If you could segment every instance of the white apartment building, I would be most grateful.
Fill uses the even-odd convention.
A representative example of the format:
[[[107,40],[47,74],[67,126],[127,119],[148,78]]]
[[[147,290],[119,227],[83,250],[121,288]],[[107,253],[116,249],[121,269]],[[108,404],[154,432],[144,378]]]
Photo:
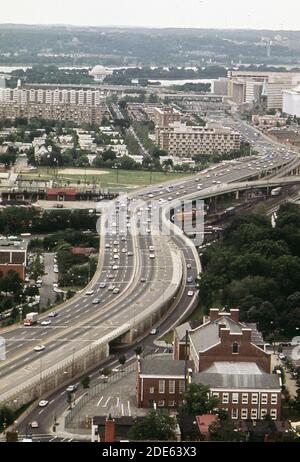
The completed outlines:
[[[103,100],[100,90],[92,90],[54,89],[56,90],[48,89],[18,88],[12,89],[6,88],[0,88],[0,103],[15,103],[19,104],[36,103],[52,105],[63,104],[67,104],[83,106],[99,106]]]
[[[245,71],[229,71],[228,76],[228,96],[234,103],[239,104],[250,103],[259,100],[262,95],[267,96],[267,109],[277,109],[282,110],[283,106],[283,92],[291,89],[300,84],[300,73],[278,72],[267,72]]]
[[[187,158],[196,155],[207,155],[215,153],[224,154],[240,148],[241,140],[240,134],[230,128],[219,126],[215,124],[208,124],[204,127],[196,126],[189,126],[176,122],[166,127],[157,127],[156,132],[156,142],[160,149],[167,151],[169,155],[176,157],[182,157]]]
[[[292,90],[285,90],[283,93],[283,112],[291,116],[295,116],[299,118],[300,118],[300,85]]]

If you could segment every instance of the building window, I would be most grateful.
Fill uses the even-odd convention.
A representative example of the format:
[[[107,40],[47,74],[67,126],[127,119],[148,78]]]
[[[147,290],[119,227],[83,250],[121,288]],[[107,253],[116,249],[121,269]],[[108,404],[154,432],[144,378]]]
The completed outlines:
[[[234,404],[238,404],[239,400],[239,394],[237,393],[233,393],[232,396],[232,403]]]
[[[232,345],[232,353],[234,354],[238,354],[239,352],[239,344],[236,342],[235,341]]]
[[[242,419],[246,420],[248,417],[248,409],[242,409],[241,412],[241,419]]]
[[[224,404],[228,404],[229,402],[229,394],[227,393],[223,393],[222,399],[222,403]]]
[[[251,419],[255,420],[257,419],[258,413],[257,409],[251,409]]]
[[[172,400],[170,401],[169,402],[169,407],[174,407],[175,406],[175,402],[176,401]]]
[[[158,407],[164,407],[165,403],[165,401],[164,400],[160,400],[158,403]]]
[[[252,394],[252,404],[258,404],[258,394]]]
[[[219,398],[219,393],[215,392],[211,395],[214,397]]]
[[[238,419],[238,409],[232,409],[232,419]]]
[[[267,409],[263,408],[265,409],[261,409],[261,419],[263,419],[267,414]]]
[[[276,420],[277,418],[277,411],[276,409],[272,409],[270,413],[270,415],[272,419],[272,420]]]
[[[150,394],[154,394],[154,387],[150,387],[149,392]]]
[[[266,394],[262,394],[261,397],[261,404],[267,404],[268,402],[268,395]]]
[[[179,383],[179,393],[181,394],[185,392],[185,381],[183,380],[182,379]]]
[[[272,394],[271,397],[271,404],[277,404],[278,400],[278,398],[277,394]]]
[[[242,394],[242,404],[248,404],[248,394]]]
[[[164,394],[165,392],[165,380],[159,380],[159,392],[160,394]]]
[[[169,383],[169,393],[171,394],[175,394],[175,380],[170,380]]]

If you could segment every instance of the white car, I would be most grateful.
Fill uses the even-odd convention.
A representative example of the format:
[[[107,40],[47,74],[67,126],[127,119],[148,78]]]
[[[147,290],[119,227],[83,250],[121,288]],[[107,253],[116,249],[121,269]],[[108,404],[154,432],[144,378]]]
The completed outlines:
[[[115,254],[114,257],[115,260],[119,260],[119,255],[117,254]]]
[[[34,421],[30,423],[30,427],[33,428],[39,428],[39,423],[36,421]]]
[[[106,287],[106,283],[102,283],[99,285],[100,289],[105,289]],[[112,274],[111,276],[113,276]]]
[[[114,275],[112,274],[110,274],[106,277],[108,277],[108,279],[114,279]]]
[[[87,291],[85,295],[89,296],[94,294],[94,290],[91,290]]]
[[[194,292],[193,291],[189,291],[187,295],[190,297],[193,297],[194,296]]]
[[[151,259],[155,259],[155,254],[150,254],[149,257]]]
[[[47,406],[49,402],[46,400],[41,400],[39,403],[39,407],[46,407]]]
[[[111,285],[108,287],[108,291],[112,291],[116,288],[112,285]]]
[[[118,288],[114,288],[113,290],[113,294],[119,294],[120,293],[120,289]]]
[[[39,352],[44,350],[45,348],[45,346],[43,345],[36,345],[38,346],[34,347],[34,351]]]
[[[119,266],[118,265],[114,265],[112,269],[115,271],[119,270]]]
[[[45,320],[41,322],[42,327],[43,326],[46,326],[51,325],[51,320]]]

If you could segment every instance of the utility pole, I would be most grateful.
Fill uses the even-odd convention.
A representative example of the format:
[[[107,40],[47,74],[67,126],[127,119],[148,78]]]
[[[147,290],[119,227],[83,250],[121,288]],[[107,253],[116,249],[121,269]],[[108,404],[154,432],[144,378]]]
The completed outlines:
[[[188,357],[188,336],[189,332],[190,331],[186,330],[185,341],[185,392],[187,389],[187,385],[188,379],[187,375],[188,375],[187,365]]]

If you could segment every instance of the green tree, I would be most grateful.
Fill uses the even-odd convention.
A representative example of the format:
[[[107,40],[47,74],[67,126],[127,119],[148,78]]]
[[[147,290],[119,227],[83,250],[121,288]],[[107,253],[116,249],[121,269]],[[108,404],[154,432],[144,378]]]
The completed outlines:
[[[129,431],[128,436],[131,440],[148,441],[174,441],[176,438],[176,419],[170,416],[166,413],[161,411],[151,410],[143,419],[143,420],[135,424]]]
[[[218,398],[211,396],[209,387],[199,384],[192,383],[188,385],[187,389],[183,396],[183,404],[179,408],[179,414],[184,415],[190,415],[194,416],[212,413],[213,410],[217,407],[218,403]]]
[[[82,386],[84,389],[88,389],[90,385],[90,376],[86,376],[82,378],[81,382]]]
[[[14,413],[9,407],[5,406],[1,406],[0,409],[0,430],[2,431],[6,428],[10,426],[14,421]]]

